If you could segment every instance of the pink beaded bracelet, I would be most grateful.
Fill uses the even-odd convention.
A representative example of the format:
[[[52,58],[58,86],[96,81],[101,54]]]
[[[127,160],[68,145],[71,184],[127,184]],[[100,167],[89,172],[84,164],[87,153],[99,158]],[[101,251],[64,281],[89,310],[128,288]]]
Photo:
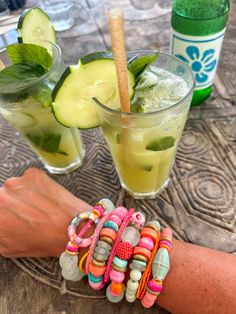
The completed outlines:
[[[99,290],[104,287],[105,284],[103,275],[106,269],[106,261],[109,259],[110,251],[116,240],[117,236],[117,232],[122,222],[125,218],[127,214],[127,209],[124,207],[119,207],[114,209],[108,220],[105,222],[103,227],[98,229],[98,234],[99,240],[96,246],[91,249],[92,257],[89,262],[88,271],[89,283],[92,288],[96,290]]]
[[[102,199],[99,204],[95,205],[91,212],[87,211],[80,214],[73,218],[71,222],[68,227],[68,234],[70,241],[67,243],[65,252],[62,253],[59,260],[60,265],[62,269],[62,275],[65,279],[74,281],[78,281],[83,277],[85,273],[79,270],[78,263],[78,251],[80,247],[88,247],[92,241],[93,235],[88,238],[83,238],[89,228],[92,223],[98,224],[99,220],[103,215],[107,208],[111,209],[115,208],[113,204],[110,200]],[[87,220],[87,223],[83,227],[77,235],[76,230],[78,226],[83,220]]]
[[[89,265],[91,262],[92,257],[94,250],[95,247],[97,243],[97,241],[99,237],[100,232],[103,227],[104,223],[109,219],[112,214],[112,212],[110,212],[101,219],[95,230],[94,236],[89,249],[87,258],[86,263],[85,270],[87,275],[88,275],[89,269]]]
[[[125,273],[127,268],[128,262],[132,255],[134,247],[138,244],[140,237],[139,229],[143,225],[145,221],[145,217],[140,213],[133,213],[130,219],[130,223],[128,225],[124,230],[121,236],[122,241],[118,244],[113,261],[112,268],[110,275],[111,283],[107,288],[106,293],[107,297],[111,302],[116,303],[122,300],[124,295],[125,289],[123,282],[125,278]],[[130,282],[126,283],[130,285]]]
[[[116,251],[118,245],[121,240],[121,237],[124,230],[129,222],[131,217],[134,212],[134,209],[132,208],[130,208],[121,226],[117,235],[117,237],[116,241],[113,246],[112,251],[111,253],[108,261],[106,270],[104,276],[104,283],[107,283],[109,280],[109,276],[111,268],[112,262],[114,258]]]

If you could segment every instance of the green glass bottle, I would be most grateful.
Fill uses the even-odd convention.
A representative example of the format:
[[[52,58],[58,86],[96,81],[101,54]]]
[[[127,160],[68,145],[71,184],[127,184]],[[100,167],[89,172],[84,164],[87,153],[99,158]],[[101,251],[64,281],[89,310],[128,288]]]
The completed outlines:
[[[229,11],[229,0],[173,0],[171,23],[172,30],[171,41],[171,53],[189,64],[195,76],[196,83],[192,103],[192,105],[199,105],[209,97],[212,91],[212,86],[221,50],[225,30],[228,19]]]

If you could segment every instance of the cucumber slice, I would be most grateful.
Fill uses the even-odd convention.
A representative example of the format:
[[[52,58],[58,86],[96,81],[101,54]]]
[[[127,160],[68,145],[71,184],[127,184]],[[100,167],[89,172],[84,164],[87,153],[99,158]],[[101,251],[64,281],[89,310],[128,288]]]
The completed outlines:
[[[101,58],[101,53],[94,53],[92,57],[91,53],[88,58],[81,58],[78,65],[72,65],[66,69],[58,83],[54,88],[52,95],[53,102],[52,105],[56,120],[67,127],[76,127],[82,129],[94,128],[99,126],[99,122],[96,111],[94,102],[91,98],[95,97],[102,103],[112,109],[119,110],[120,106],[115,64],[114,60],[110,58]],[[135,84],[135,77],[129,70],[128,73],[130,98],[134,92],[133,88]]]
[[[43,46],[48,49],[48,45],[41,42],[46,40],[56,44],[56,36],[55,31],[49,16],[43,11],[37,7],[28,9],[24,10],[20,17],[18,21],[17,29],[19,34],[18,41],[20,43],[30,43]]]

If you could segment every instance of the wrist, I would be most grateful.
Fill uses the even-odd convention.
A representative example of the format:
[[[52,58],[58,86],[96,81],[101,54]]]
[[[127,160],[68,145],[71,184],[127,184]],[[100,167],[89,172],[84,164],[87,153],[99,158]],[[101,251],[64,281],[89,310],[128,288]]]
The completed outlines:
[[[57,216],[53,221],[55,232],[55,245],[51,255],[55,256],[59,256],[63,251],[65,248],[65,246],[68,241],[68,226],[74,217],[82,212],[91,210],[92,206],[85,202],[75,197],[68,200],[64,201],[64,203],[60,205],[60,210]],[[83,222],[80,227],[80,229],[83,225]]]

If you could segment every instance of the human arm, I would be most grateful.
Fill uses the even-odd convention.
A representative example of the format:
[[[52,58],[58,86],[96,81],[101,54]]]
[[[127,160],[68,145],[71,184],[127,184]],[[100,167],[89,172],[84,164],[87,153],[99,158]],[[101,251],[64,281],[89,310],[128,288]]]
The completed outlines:
[[[70,221],[76,214],[91,209],[91,206],[76,197],[71,193],[51,179],[42,171],[34,168],[30,168],[20,177],[14,177],[7,180],[0,188],[0,255],[9,257],[30,256],[38,257],[51,256],[59,256],[64,249],[67,241],[67,228]]]
[[[77,198],[50,178],[40,170],[34,169],[28,169],[22,177],[9,179],[0,189],[0,254],[7,256],[59,256],[64,250],[68,240],[67,233],[68,222],[78,213],[91,208],[91,206]],[[236,256],[216,251],[179,241],[174,240],[174,247],[171,253],[171,269],[164,283],[164,290],[158,298],[157,303],[174,314],[202,314],[209,313],[226,314],[236,313]]]
[[[208,313],[227,314],[236,313],[236,256],[206,248],[180,241],[175,240],[173,248],[170,258],[171,264],[171,268],[164,283],[164,290],[158,298],[157,303],[174,314],[203,314]]]

